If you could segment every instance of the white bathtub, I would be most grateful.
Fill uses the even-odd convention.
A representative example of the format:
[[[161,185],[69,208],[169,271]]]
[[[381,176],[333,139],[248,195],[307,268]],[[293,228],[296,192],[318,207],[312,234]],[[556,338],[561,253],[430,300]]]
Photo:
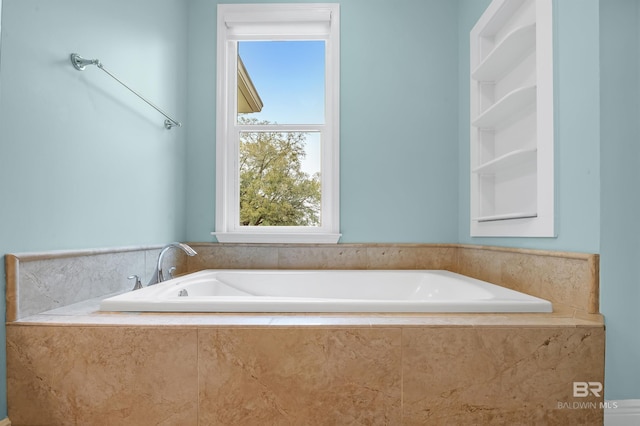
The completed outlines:
[[[204,270],[102,300],[100,308],[105,311],[200,312],[552,312],[551,302],[486,282],[447,271],[437,270],[218,270]]]

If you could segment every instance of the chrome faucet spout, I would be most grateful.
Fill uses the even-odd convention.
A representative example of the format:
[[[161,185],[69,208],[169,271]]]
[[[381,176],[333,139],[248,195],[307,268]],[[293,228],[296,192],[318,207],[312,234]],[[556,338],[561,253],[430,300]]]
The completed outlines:
[[[152,277],[148,284],[151,285],[159,283],[165,280],[163,272],[162,264],[163,258],[166,252],[173,248],[177,248],[180,249],[189,256],[194,256],[198,253],[187,244],[178,242],[174,242],[164,246],[159,255],[157,263],[156,268]]]

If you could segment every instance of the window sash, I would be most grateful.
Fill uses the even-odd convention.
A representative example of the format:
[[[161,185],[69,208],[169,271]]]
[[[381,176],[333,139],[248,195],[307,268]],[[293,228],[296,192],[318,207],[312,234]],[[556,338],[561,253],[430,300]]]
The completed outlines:
[[[228,218],[235,218],[228,226],[230,232],[268,232],[272,233],[280,231],[293,232],[323,232],[325,218],[329,218],[332,204],[330,190],[331,179],[325,179],[324,173],[326,168],[323,163],[328,160],[325,145],[326,125],[306,125],[302,126],[290,125],[271,125],[251,126],[236,126],[232,143],[235,155],[231,156],[229,167],[233,167],[233,193],[229,199],[228,212]],[[314,132],[320,134],[321,162],[320,176],[321,188],[320,214],[321,220],[319,226],[240,226],[240,166],[239,162],[240,134],[246,132],[250,133],[269,132],[283,133],[294,132],[307,133]]]

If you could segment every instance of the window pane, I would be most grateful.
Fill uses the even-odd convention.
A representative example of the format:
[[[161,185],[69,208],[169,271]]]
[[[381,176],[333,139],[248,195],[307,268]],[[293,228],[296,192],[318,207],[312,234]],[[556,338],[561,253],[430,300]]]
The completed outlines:
[[[316,132],[240,132],[240,154],[239,163],[240,185],[240,226],[321,226],[320,133]]]
[[[244,41],[238,43],[238,114],[257,118],[258,120],[281,124],[324,124],[325,96],[325,41]]]

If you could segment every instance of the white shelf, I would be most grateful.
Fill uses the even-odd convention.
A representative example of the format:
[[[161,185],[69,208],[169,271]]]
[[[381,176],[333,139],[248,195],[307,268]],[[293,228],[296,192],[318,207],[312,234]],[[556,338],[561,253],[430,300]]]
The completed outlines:
[[[530,148],[526,149],[515,150],[480,165],[471,171],[480,174],[493,174],[514,167],[536,159],[537,148]]]
[[[513,90],[496,102],[490,107],[476,118],[472,123],[473,126],[481,128],[492,128],[504,122],[511,116],[528,106],[534,105],[536,100],[536,85],[532,85]]]
[[[470,236],[476,237],[556,237],[554,223],[554,175],[553,18],[553,0],[492,0],[470,33],[470,224]]]
[[[537,212],[513,212],[515,213],[499,214],[495,215],[485,216],[474,218],[475,221],[480,222],[489,222],[505,220],[522,219],[533,218],[537,217]]]
[[[510,69],[519,62],[522,58],[535,49],[536,24],[532,23],[515,29],[510,33],[494,48],[471,74],[472,78],[478,81],[494,81],[499,79]]]

